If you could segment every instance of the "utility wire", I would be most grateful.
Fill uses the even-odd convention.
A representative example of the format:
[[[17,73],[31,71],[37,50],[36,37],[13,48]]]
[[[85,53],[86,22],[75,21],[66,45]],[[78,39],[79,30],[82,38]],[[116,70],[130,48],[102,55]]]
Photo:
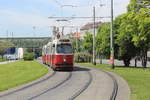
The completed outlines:
[[[57,3],[57,6],[58,4],[61,8],[62,4],[56,0],[52,0],[56,3]]]

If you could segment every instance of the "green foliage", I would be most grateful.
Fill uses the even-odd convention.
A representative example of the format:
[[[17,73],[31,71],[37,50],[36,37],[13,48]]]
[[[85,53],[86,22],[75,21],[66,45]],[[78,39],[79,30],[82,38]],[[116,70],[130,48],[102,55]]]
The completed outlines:
[[[147,47],[149,46],[150,38],[150,9],[148,9],[142,8],[142,10],[141,8],[137,14],[136,12],[136,17],[135,15],[134,19],[137,23],[136,22],[137,30],[136,28],[137,32],[138,33],[133,34],[133,37],[132,41],[133,41],[135,46],[138,47],[142,47],[140,46],[144,47],[142,46]]]
[[[87,31],[85,37],[84,35],[83,47],[85,51],[86,52],[90,54],[92,54],[93,48],[93,35],[88,32]]]
[[[130,61],[134,56],[135,58],[136,53],[136,49],[133,42],[132,41],[132,34],[138,33],[136,32],[137,28],[135,25],[136,25],[133,20],[134,16],[134,14],[132,11],[131,13],[127,13],[120,16],[115,20],[119,20],[119,23],[117,23],[121,25],[116,29],[118,33],[117,35],[116,42],[119,47],[118,51],[118,55],[119,59],[123,60],[125,64],[125,66],[129,66],[130,62]]]
[[[128,6],[128,11],[135,11],[138,7],[136,3],[137,3],[137,0],[131,0]]]
[[[32,53],[27,53],[23,55],[23,59],[26,61],[30,60],[28,61],[33,60],[34,60],[34,54]]]
[[[131,0],[131,2],[128,7],[128,9],[131,9],[125,14],[123,14],[115,19],[115,23],[117,23],[119,25],[118,23],[121,23],[120,24],[119,28],[118,26],[116,27],[117,39],[116,43],[118,44],[119,48],[119,56],[121,60],[122,58],[125,62],[126,64],[128,61],[128,65],[130,60],[131,59],[136,56],[139,55],[144,58],[143,59],[143,60],[145,63],[143,66],[145,66],[146,63],[146,54],[150,44],[150,15],[150,9],[147,9],[146,6],[148,4],[147,2],[143,2],[139,5],[137,4],[137,0]]]
[[[97,53],[102,55],[106,57],[108,57],[110,54],[110,23],[105,23],[107,24],[104,24],[100,27],[99,27],[96,38],[96,49]]]
[[[142,65],[144,66],[146,65],[147,57],[147,52],[149,48],[150,50],[150,9],[149,9],[146,7],[150,5],[150,1],[146,0],[148,1],[143,0],[143,1],[139,3],[139,0],[131,0],[130,4],[128,6],[128,12],[117,17],[114,21],[113,34],[114,32],[114,42],[115,58],[117,58],[124,61],[125,66],[129,66],[130,62],[131,59],[137,56],[141,56],[142,60]],[[110,54],[110,23],[105,23],[99,27],[98,32],[96,38],[96,48],[97,54],[102,55],[108,58]],[[89,35],[88,32],[84,38],[84,50],[91,54],[92,48],[92,36]]]

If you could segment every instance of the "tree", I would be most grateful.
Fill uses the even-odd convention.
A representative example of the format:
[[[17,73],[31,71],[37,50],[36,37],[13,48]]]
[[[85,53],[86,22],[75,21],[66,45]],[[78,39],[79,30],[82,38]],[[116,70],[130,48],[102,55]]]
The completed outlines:
[[[118,52],[118,56],[120,60],[124,60],[123,61],[125,65],[125,66],[129,66],[130,64],[130,60],[135,57],[136,53],[136,49],[133,42],[132,41],[132,34],[136,33],[136,27],[137,29],[136,25],[132,19],[134,18],[134,13],[128,13],[124,14],[118,17],[121,17],[117,19],[120,20],[120,25],[117,30],[118,34],[117,35],[117,39],[116,41],[119,47]]]
[[[94,53],[93,52],[93,35],[88,32],[84,33],[86,34],[84,37],[83,43],[83,47],[86,52],[90,54]]]
[[[110,32],[110,23],[105,23],[107,24],[103,24],[103,25],[99,27],[96,38],[96,52],[100,55],[102,55],[108,58],[110,54],[110,34],[109,36]]]
[[[133,41],[135,46],[140,49],[140,52],[139,53],[141,57],[143,67],[146,67],[147,63],[147,52],[149,48],[150,42],[150,15],[149,17],[150,13],[150,9],[142,8],[141,8],[134,18],[134,19],[137,23],[136,22],[137,30],[138,32],[134,34],[133,33],[133,37],[132,41]]]
[[[0,54],[2,57],[3,58],[5,51],[6,50],[9,48],[14,47],[14,43],[13,45],[12,43],[7,41],[2,41],[1,39],[0,44]]]

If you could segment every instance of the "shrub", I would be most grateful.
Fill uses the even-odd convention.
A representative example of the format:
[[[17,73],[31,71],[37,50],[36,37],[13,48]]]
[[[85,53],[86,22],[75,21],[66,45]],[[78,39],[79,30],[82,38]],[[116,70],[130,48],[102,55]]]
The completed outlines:
[[[27,53],[25,54],[24,54],[23,58],[25,61],[34,60],[34,54],[32,53]]]

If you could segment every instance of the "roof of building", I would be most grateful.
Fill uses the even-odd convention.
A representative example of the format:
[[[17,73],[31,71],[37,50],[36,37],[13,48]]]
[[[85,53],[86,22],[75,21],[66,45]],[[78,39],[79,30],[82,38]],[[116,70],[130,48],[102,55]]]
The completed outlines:
[[[80,37],[82,35],[79,33],[72,33],[68,34],[65,34],[71,37]]]
[[[89,24],[85,24],[83,27],[82,26],[80,30],[88,30],[93,28],[94,26],[94,24],[92,23],[87,23]],[[95,24],[95,28],[97,28],[103,24],[102,22],[96,22]]]

